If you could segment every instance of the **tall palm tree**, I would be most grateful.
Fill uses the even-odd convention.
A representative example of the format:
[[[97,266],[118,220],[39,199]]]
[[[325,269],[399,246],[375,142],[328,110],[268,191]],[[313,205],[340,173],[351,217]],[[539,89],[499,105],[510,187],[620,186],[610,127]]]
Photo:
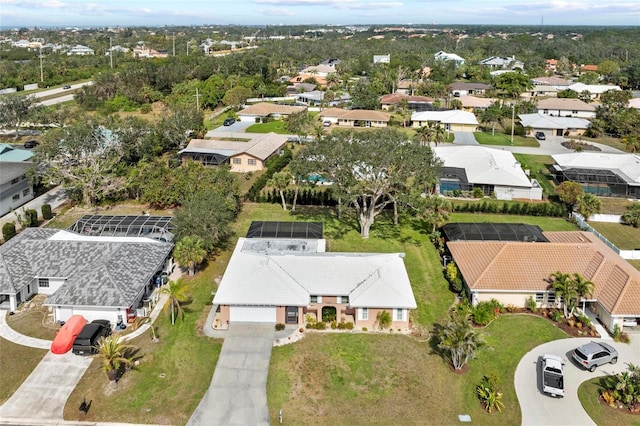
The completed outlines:
[[[169,301],[165,308],[169,307],[171,316],[171,323],[175,324],[176,313],[184,318],[184,313],[180,304],[187,300],[187,288],[181,278],[176,281],[171,281],[165,286],[160,289],[158,293],[168,295]]]
[[[281,199],[282,206],[284,211],[287,211],[286,201],[284,193],[291,181],[291,177],[288,173],[284,172],[278,172],[273,174],[272,178],[269,180],[268,185],[272,186],[279,192]]]
[[[98,357],[102,358],[102,370],[105,372],[110,383],[113,387],[117,386],[117,376],[120,369],[123,365],[131,362],[127,355],[133,347],[122,343],[117,335],[111,335],[109,336],[100,338],[96,346]]]
[[[577,299],[577,292],[569,274],[558,271],[550,274],[550,279],[551,283],[549,288],[554,291],[556,298],[561,298],[562,300],[563,309],[565,318],[569,318],[568,307],[572,300]]]
[[[594,195],[590,193],[585,193],[578,201],[578,206],[577,211],[584,217],[585,221],[588,221],[589,217],[596,213],[600,212],[601,206],[601,201]]]
[[[433,137],[433,130],[429,124],[429,122],[427,126],[423,126],[419,128],[418,129],[415,136],[419,143],[424,146],[428,146],[431,141]]]
[[[436,147],[440,141],[441,143],[445,141],[445,135],[446,131],[444,127],[438,122],[437,122],[434,127],[434,142]]]
[[[184,236],[176,245],[174,251],[174,256],[179,263],[188,267],[189,275],[191,276],[195,274],[195,266],[203,262],[207,255],[202,238],[195,236]]]
[[[574,273],[572,279],[571,278],[572,283],[575,287],[577,295],[576,303],[581,299],[583,299],[592,296],[593,291],[595,284],[591,281],[586,279],[578,273]]]

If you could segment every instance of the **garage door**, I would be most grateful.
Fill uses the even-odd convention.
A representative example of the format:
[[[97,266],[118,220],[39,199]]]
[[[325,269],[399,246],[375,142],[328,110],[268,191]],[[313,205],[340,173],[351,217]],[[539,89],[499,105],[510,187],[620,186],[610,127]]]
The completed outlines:
[[[230,306],[230,322],[267,322],[276,323],[276,307],[254,306]]]

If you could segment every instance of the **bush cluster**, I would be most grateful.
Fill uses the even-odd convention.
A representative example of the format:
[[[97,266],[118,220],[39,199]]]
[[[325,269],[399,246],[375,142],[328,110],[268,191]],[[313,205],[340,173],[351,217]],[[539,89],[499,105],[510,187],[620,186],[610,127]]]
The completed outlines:
[[[33,209],[25,210],[25,214],[26,226],[31,227],[36,227],[38,226],[38,222],[37,211]]]
[[[8,222],[3,225],[2,230],[3,238],[4,242],[8,241],[16,235],[16,231],[15,224],[12,222]]]
[[[498,213],[514,215],[542,216],[551,217],[563,217],[567,215],[566,207],[557,203],[525,203],[503,203],[502,206],[494,202],[487,202],[486,200],[481,203],[477,202],[461,204],[455,204],[452,209],[456,212],[469,212],[492,213]]]
[[[503,307],[496,299],[491,299],[490,301],[486,301],[480,302],[475,306],[474,306],[471,314],[473,322],[477,325],[481,326],[485,326],[495,319],[503,309]]]
[[[299,191],[296,203],[300,205],[329,206],[334,206],[338,204],[333,194],[332,187],[320,188],[311,187],[313,188],[305,188]],[[272,191],[261,191],[256,200],[253,201],[260,202],[277,204],[281,203],[280,193],[275,189],[270,190]],[[284,191],[285,200],[293,201],[295,194],[295,189],[288,189]]]
[[[267,169],[253,184],[247,192],[246,197],[249,201],[258,202],[259,200],[262,189],[266,186],[267,182],[272,178],[275,173],[279,172],[287,166],[293,157],[292,151],[286,146],[282,155],[272,157],[272,158],[267,161]]]
[[[275,330],[277,331],[281,331],[285,329],[285,324],[281,323],[277,323],[275,326]]]
[[[42,216],[44,220],[48,220],[52,218],[53,217],[51,205],[49,204],[43,204],[41,208]]]

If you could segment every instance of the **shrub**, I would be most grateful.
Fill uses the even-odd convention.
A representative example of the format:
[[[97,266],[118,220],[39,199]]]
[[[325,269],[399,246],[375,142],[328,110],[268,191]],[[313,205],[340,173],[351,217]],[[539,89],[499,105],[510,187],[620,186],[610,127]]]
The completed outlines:
[[[44,220],[48,220],[52,218],[53,217],[52,213],[52,209],[50,204],[43,204],[41,208],[42,216]]]
[[[307,322],[306,324],[306,328],[308,329],[312,329],[316,328],[316,323],[314,322]]]
[[[532,312],[536,312],[537,310],[537,304],[533,296],[529,296],[526,300],[525,305],[528,310]]]
[[[30,209],[25,211],[26,222],[28,227],[36,227],[38,226],[38,222],[37,211],[33,209]]]
[[[334,321],[331,321],[330,325],[331,329],[336,330],[338,326],[337,327],[337,323],[334,319]]]
[[[584,326],[588,326],[591,324],[591,320],[585,315],[580,313],[576,315],[578,321],[584,325]]]
[[[351,322],[347,322],[345,326],[347,330],[353,330],[354,326],[355,325]],[[366,327],[362,329],[364,330],[362,331],[366,331]]]
[[[473,309],[472,315],[472,319],[474,323],[481,326],[485,326],[491,322],[495,317],[495,310],[491,302],[479,302]]]
[[[322,322],[318,322],[317,324],[316,322],[315,328],[318,330],[325,330],[326,328],[326,323]]]
[[[367,332],[368,330],[368,328],[367,327],[363,327],[362,330],[363,332]]]
[[[376,317],[376,321],[378,325],[381,330],[387,328],[391,325],[392,321],[392,320],[391,316],[389,312],[385,310],[378,313]]]
[[[16,235],[16,231],[15,224],[12,222],[8,222],[3,225],[2,230],[3,238],[5,242],[8,241]]]
[[[281,331],[285,329],[285,324],[281,323],[277,323],[275,326],[275,330],[277,331]]]
[[[147,114],[151,112],[152,112],[152,106],[149,104],[143,104],[140,108],[140,112],[143,114]]]
[[[472,189],[472,194],[474,198],[482,198],[484,197],[484,193],[481,187],[476,187]]]
[[[494,374],[483,376],[480,384],[475,387],[476,394],[487,411],[487,412],[492,413],[494,409],[500,412],[504,406],[501,400],[503,395],[504,394],[498,390],[498,377]]]
[[[337,327],[338,329],[342,330],[346,328],[346,325],[344,321],[343,321],[339,323],[338,322]]]
[[[559,322],[562,320],[563,316],[563,312],[557,309],[555,309],[551,311],[550,315],[551,319],[555,322]]]

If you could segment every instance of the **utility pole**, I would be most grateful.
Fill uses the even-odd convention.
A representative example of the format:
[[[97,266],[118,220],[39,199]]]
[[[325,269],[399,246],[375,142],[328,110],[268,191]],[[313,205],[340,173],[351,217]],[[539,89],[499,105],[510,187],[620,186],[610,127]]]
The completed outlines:
[[[173,34],[173,55],[175,58],[175,31]]]
[[[198,112],[200,110],[199,101],[199,97],[200,97],[199,93],[199,89],[197,87],[196,89],[196,93],[195,97],[196,97],[197,108]]]
[[[513,145],[514,141],[514,128],[515,110],[515,103],[512,103],[512,119],[511,138],[511,145]]]
[[[112,43],[112,39],[111,37],[109,38],[110,42],[109,46],[110,46],[109,50],[110,64],[110,68],[113,69],[113,56]]]
[[[187,57],[189,54],[189,42],[187,42],[186,45]]]
[[[39,50],[40,68],[40,81],[42,84],[43,80],[43,61],[42,52],[42,48],[41,46]]]

